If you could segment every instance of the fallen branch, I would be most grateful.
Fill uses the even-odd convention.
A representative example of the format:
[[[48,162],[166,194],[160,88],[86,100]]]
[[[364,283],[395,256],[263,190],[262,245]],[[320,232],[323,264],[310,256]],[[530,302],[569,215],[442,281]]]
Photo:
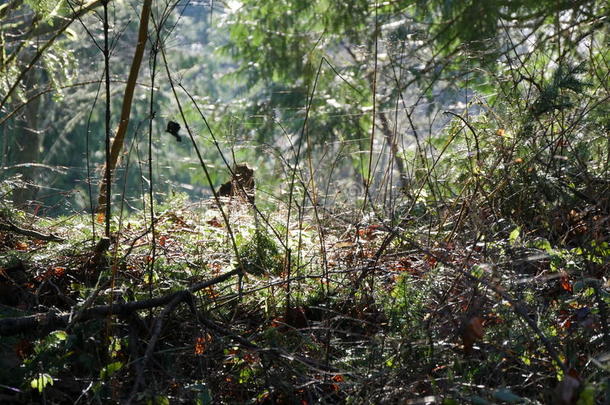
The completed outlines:
[[[65,240],[59,237],[52,234],[47,235],[34,230],[22,228],[8,221],[5,223],[0,223],[0,231],[12,232],[38,240],[58,242],[62,242]]]
[[[103,318],[110,315],[118,315],[127,316],[136,311],[159,307],[167,305],[177,297],[182,296],[186,293],[193,293],[226,280],[235,275],[240,274],[240,270],[236,269],[206,281],[195,284],[187,289],[151,299],[106,305],[101,305],[89,308],[79,313],[78,323],[93,319]],[[68,312],[61,312],[52,310],[45,313],[38,313],[33,315],[0,319],[0,336],[9,336],[34,330],[41,332],[46,332],[67,327],[70,322],[70,314],[78,312],[78,308]]]
[[[192,294],[187,290],[183,290],[177,293],[157,318],[144,356],[140,361],[140,363],[137,367],[137,374],[136,379],[129,396],[125,404],[130,405],[137,395],[139,387],[144,383],[144,376],[146,367],[154,352],[154,349],[161,333],[163,322],[166,317],[182,302],[186,300],[192,299]]]
[[[191,292],[187,290],[183,290],[176,293],[156,319],[146,351],[142,359],[136,362],[137,375],[135,382],[124,405],[130,405],[135,399],[139,389],[144,383],[144,379],[146,371],[146,367],[153,355],[155,347],[160,337],[164,320],[168,317],[171,312],[181,303],[186,303],[192,313],[201,325],[219,334],[229,338],[248,350],[252,350],[289,361],[296,361],[321,373],[328,373],[333,374],[338,372],[337,369],[318,362],[313,359],[295,354],[286,352],[278,348],[264,348],[236,334],[230,330],[226,329],[204,316],[201,312],[196,309],[193,296]]]

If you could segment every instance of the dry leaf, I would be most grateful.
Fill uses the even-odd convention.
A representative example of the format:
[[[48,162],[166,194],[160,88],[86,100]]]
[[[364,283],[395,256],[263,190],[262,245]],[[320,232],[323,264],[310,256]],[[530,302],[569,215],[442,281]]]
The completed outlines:
[[[56,277],[62,277],[66,272],[66,268],[64,267],[58,267],[60,266],[53,268],[53,272]]]
[[[484,329],[482,317],[474,316],[470,318],[463,324],[461,334],[464,350],[467,353],[471,353],[473,346],[474,342],[481,339],[484,335]]]
[[[357,245],[353,242],[347,241],[341,241],[343,242],[338,242],[333,245],[334,248],[342,249],[355,247]]]
[[[332,380],[335,382],[344,382],[344,377],[341,375],[339,374],[334,376],[333,375]]]
[[[206,221],[207,224],[213,227],[222,228],[222,223],[215,217],[210,220]]]
[[[571,293],[573,291],[572,289],[572,285],[570,281],[569,275],[567,273],[563,272],[560,278],[560,281],[562,289],[566,291]]]
[[[362,229],[358,229],[358,236],[363,239],[368,240],[372,240],[376,238],[378,236],[380,227],[379,225],[371,225],[367,227]]]
[[[28,249],[28,245],[26,243],[22,242],[17,242],[15,246],[16,250],[22,251],[26,251]]]
[[[202,337],[198,337],[195,342],[195,346],[194,351],[196,355],[200,355],[204,354],[207,348],[207,347],[212,340],[212,336],[210,334],[206,334],[206,335]]]

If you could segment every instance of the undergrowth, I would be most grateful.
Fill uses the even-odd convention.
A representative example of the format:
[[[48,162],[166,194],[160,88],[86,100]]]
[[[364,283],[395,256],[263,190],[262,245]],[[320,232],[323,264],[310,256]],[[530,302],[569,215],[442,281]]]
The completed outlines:
[[[280,202],[261,212],[239,197],[191,203],[179,195],[157,207],[153,236],[148,212],[134,212],[113,218],[111,239],[102,244],[99,237],[102,225],[86,215],[48,219],[10,208],[11,183],[4,184],[0,220],[0,377],[3,402],[89,403],[94,402],[311,404],[315,403],[390,404],[429,397],[431,403],[563,403],[592,404],[608,401],[608,351],[610,347],[608,320],[609,222],[608,139],[604,127],[579,118],[585,115],[549,89],[526,107],[515,105],[471,117],[458,114],[443,134],[428,140],[426,152],[419,150],[405,157],[415,173],[408,188],[397,190],[391,216],[378,207],[370,211],[354,206],[299,206],[297,215]],[[557,111],[573,116],[578,126],[557,126]],[[558,72],[550,85],[567,87],[565,72]]]

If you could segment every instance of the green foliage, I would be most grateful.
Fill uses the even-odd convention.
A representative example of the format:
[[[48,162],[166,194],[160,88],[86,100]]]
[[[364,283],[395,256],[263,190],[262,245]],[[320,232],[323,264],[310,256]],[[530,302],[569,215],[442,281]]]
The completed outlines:
[[[412,331],[421,326],[423,305],[427,292],[427,286],[422,286],[422,281],[405,275],[399,279],[391,293],[392,300],[387,302],[390,317],[397,330]]]
[[[112,362],[100,370],[100,378],[103,379],[107,379],[113,375],[121,369],[123,365],[121,362]]]
[[[341,34],[350,37],[361,35],[370,11],[368,1],[360,0],[344,4],[340,2],[289,0],[272,0],[263,5],[255,1],[244,1],[232,20],[230,28],[231,38],[231,46],[226,48],[236,57],[251,62],[243,69],[248,73],[250,82],[257,82],[262,79],[283,82],[299,79],[306,84],[310,84],[316,73],[316,69],[322,55],[315,45],[320,41],[336,41]]]
[[[43,21],[52,19],[68,8],[65,4],[64,0],[56,1],[58,0],[25,0],[25,3],[31,7],[42,19]]]
[[[545,113],[551,112],[555,110],[561,110],[573,107],[574,103],[570,101],[571,98],[569,94],[564,94],[561,90],[570,90],[578,95],[587,85],[577,76],[586,72],[585,66],[559,66],[555,71],[552,76],[551,82],[543,87],[537,100],[531,105],[533,116],[538,117]]]
[[[278,247],[271,234],[264,230],[264,228],[257,228],[247,240],[241,234],[238,240],[240,259],[245,272],[251,274],[260,276],[267,274],[277,275],[283,270],[283,261]]]
[[[40,394],[48,385],[52,386],[53,384],[53,377],[50,375],[46,373],[39,373],[38,376],[31,381],[31,388],[36,389]]]
[[[188,389],[196,393],[197,395],[195,401],[196,405],[213,405],[213,398],[210,390],[205,383],[195,383],[185,387]]]

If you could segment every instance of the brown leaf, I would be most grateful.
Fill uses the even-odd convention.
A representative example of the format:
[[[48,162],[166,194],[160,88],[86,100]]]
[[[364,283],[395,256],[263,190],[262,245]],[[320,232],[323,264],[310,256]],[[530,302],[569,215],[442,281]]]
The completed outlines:
[[[23,251],[24,251],[28,250],[28,246],[27,243],[23,242],[17,242],[15,245],[16,250]]]
[[[482,339],[485,333],[483,323],[483,319],[478,316],[473,316],[466,320],[462,327],[461,335],[464,348],[464,350],[467,354],[472,352],[472,349],[475,341]]]
[[[563,272],[560,278],[560,281],[562,289],[566,291],[571,293],[573,291],[572,289],[572,285],[570,281],[569,275],[567,273]]]
[[[367,227],[362,229],[358,229],[358,236],[363,239],[369,240],[373,240],[374,239],[378,236],[380,228],[382,228],[378,225],[371,225]]]
[[[59,278],[64,276],[66,272],[66,268],[64,267],[58,266],[53,269],[53,274],[54,276]]]
[[[204,354],[208,347],[210,342],[212,341],[212,336],[209,334],[204,335],[206,336],[197,337],[195,343],[194,351],[196,355],[200,355]]]
[[[210,220],[209,219],[206,223],[211,226],[214,227],[218,228],[222,228],[222,223],[215,217]]]

